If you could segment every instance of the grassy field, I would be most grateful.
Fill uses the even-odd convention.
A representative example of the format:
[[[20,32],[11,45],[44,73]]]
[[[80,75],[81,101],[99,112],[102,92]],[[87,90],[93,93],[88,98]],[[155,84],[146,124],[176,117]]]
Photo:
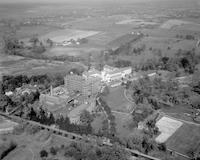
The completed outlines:
[[[18,144],[16,149],[15,149],[3,159],[8,160],[31,160],[29,159],[35,160],[35,159],[39,160],[40,158],[40,151],[43,149],[47,149],[45,150],[49,151],[50,147],[54,146],[69,145],[71,141],[65,138],[58,136],[49,134],[49,133],[45,131],[41,131],[31,135],[26,133],[25,133],[18,135],[11,134],[7,135],[0,135],[0,140],[7,140],[16,142]]]
[[[88,55],[89,53],[96,54],[100,52],[101,48],[89,47],[55,47],[51,48],[52,49],[46,51],[44,54],[44,55],[49,57],[64,56],[82,56],[84,57]]]
[[[188,151],[190,151],[190,149],[195,149],[200,143],[200,127],[190,124],[183,124],[167,141],[166,143],[168,147],[169,148],[173,150],[177,151],[184,154],[188,154]]]
[[[68,29],[63,29],[65,30],[59,30],[52,32],[49,33],[43,36],[41,36],[41,39],[47,39],[49,38],[55,42],[60,42],[67,41],[73,39],[75,40],[79,38],[85,38],[95,35],[99,33],[99,31],[85,30]]]
[[[163,110],[161,111],[170,116],[176,117],[174,118],[184,119],[182,120],[192,121],[193,123],[193,119],[189,116],[186,115],[189,115],[187,114],[192,115],[194,110],[191,106],[187,105],[178,105],[174,107],[164,107],[160,110]]]
[[[100,129],[102,128],[102,123],[104,119],[105,121],[106,117],[105,114],[101,113],[103,114],[100,114],[96,115],[96,116],[93,121],[91,125],[92,125],[92,127],[97,134],[99,130]]]
[[[16,33],[17,38],[24,40],[25,39],[30,39],[32,37],[37,35],[38,36],[44,35],[48,33],[52,32],[58,29],[58,28],[52,26],[42,25],[33,25],[31,26],[24,26],[20,27],[20,28]]]
[[[124,95],[124,91],[123,87],[119,86],[120,87],[110,88],[110,93],[105,98],[105,99],[107,102],[107,103],[112,110],[118,111],[125,112],[129,113],[132,109],[132,104],[126,99]]]
[[[127,115],[118,113],[113,113],[115,117],[116,128],[117,130],[117,135],[119,138],[123,138],[127,137],[132,134],[133,131],[134,130],[129,127],[129,123],[132,121],[132,117],[131,115]]]
[[[129,125],[132,120],[132,116],[130,115],[123,114],[119,113],[112,113],[115,117],[116,128],[117,136],[120,138],[124,138],[132,134],[133,130],[133,128],[130,128]],[[92,128],[93,128],[95,132],[99,132],[97,131],[102,128],[102,123],[106,118],[106,117],[103,113],[98,115],[97,115],[92,123]]]
[[[162,27],[160,28],[167,29],[171,29],[175,26],[180,26],[184,24],[189,24],[192,22],[180,20],[174,19],[172,19],[167,21],[159,27]]]
[[[64,75],[66,75],[70,69],[78,67],[78,68],[81,67],[82,69],[82,66],[77,63],[63,62],[64,63],[57,63],[53,61],[38,60],[36,59],[26,58],[15,56],[6,56],[0,55],[0,73],[5,74],[25,74],[29,75],[48,74],[61,73]]]

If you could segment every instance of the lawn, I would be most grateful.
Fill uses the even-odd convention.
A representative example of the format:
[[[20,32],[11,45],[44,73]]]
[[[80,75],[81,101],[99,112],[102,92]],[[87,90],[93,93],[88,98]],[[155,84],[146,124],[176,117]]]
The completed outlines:
[[[109,106],[112,110],[124,112],[129,113],[132,109],[132,104],[125,98],[124,93],[124,88],[121,86],[118,87],[110,88],[110,92],[105,98],[106,101]]]
[[[96,115],[96,116],[93,121],[92,124],[91,123],[93,130],[94,128],[95,133],[98,133],[99,129],[103,128],[102,127],[102,122],[106,119],[105,114],[101,113],[103,114]]]
[[[171,149],[179,152],[185,154],[187,154],[190,149],[193,148],[195,149],[200,143],[200,125],[199,127],[191,124],[183,124],[167,141],[166,143],[169,149]]]
[[[115,117],[115,121],[116,125],[117,135],[119,138],[123,138],[127,137],[132,134],[133,130],[133,127],[132,130],[129,126],[130,122],[132,121],[132,117],[131,115],[127,115],[118,113],[113,113]]]
[[[112,113],[115,117],[115,119],[117,135],[120,138],[124,138],[132,134],[132,129],[129,128],[129,125],[132,120],[132,116],[131,115],[127,115],[119,113]],[[100,114],[95,117],[93,122],[92,123],[92,127],[97,134],[98,130],[102,128],[102,123],[106,118],[104,114],[102,114],[104,113]]]

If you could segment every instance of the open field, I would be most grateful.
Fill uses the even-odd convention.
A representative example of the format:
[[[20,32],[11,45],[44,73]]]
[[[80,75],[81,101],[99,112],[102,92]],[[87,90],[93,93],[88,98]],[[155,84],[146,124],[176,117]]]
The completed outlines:
[[[99,33],[99,31],[83,30],[67,29],[63,29],[65,30],[58,30],[45,35],[40,38],[43,39],[47,39],[49,38],[55,42],[60,43],[62,43],[64,41],[68,41],[72,39],[76,40],[80,38],[81,40],[81,38],[85,38],[95,35]]]
[[[182,122],[171,119],[166,117],[162,117],[156,124],[156,125],[159,129],[159,130],[161,133],[156,139],[157,142],[160,143],[165,143],[169,137],[170,138],[176,131],[177,130],[182,126]]]
[[[93,121],[92,124],[91,123],[93,130],[94,128],[95,133],[98,133],[99,129],[103,128],[102,127],[102,125],[103,121],[107,118],[106,117],[104,113],[100,114],[96,115],[96,116]]]
[[[40,159],[40,154],[39,154],[42,149],[47,149],[45,150],[49,151],[50,147],[54,146],[69,145],[71,141],[69,139],[69,141],[65,138],[58,136],[49,134],[49,133],[45,131],[41,131],[34,134],[29,134],[23,133],[19,135],[15,135],[11,134],[7,135],[0,135],[0,139],[5,140],[5,139],[16,142],[18,144],[17,148],[13,150],[10,154],[3,159],[8,160],[33,160]]]
[[[166,141],[168,148],[179,152],[183,154],[188,154],[188,152],[192,149],[196,149],[200,143],[200,127],[191,124],[187,124],[185,123]]]
[[[52,26],[44,25],[34,25],[30,26],[23,26],[19,28],[21,29],[17,30],[16,35],[17,38],[27,41],[34,36],[39,36],[44,35],[48,33],[52,32],[58,29],[58,28]]]
[[[108,105],[111,109],[115,111],[119,111],[123,112],[130,113],[130,110],[131,112],[133,107],[132,104],[125,98],[124,93],[124,88],[121,86],[118,87],[110,88],[110,93],[105,97],[105,101],[106,100]]]
[[[129,127],[130,122],[132,122],[132,116],[127,114],[120,113],[114,112],[115,113],[111,113],[115,116],[116,130],[117,136],[120,138],[124,138],[129,136],[130,134],[131,136],[134,129]],[[106,118],[105,114],[101,113],[103,114],[100,114],[95,117],[93,122],[92,123],[92,127],[97,134],[98,130],[102,128],[102,124],[103,122]]]
[[[125,138],[131,135],[133,131],[134,130],[129,127],[129,123],[132,121],[132,117],[131,115],[127,115],[118,113],[113,113],[114,117],[115,115],[115,120],[116,126],[117,136],[119,136],[121,138]]]
[[[81,56],[85,57],[86,56],[90,53],[95,54],[95,53],[99,53],[101,49],[102,48],[88,47],[54,47],[52,48],[44,53],[43,53],[44,55],[49,57],[64,56]]]
[[[130,24],[134,23],[143,22],[145,20],[139,19],[127,19],[120,21],[115,24],[122,24],[120,25],[125,24]]]
[[[77,63],[50,61],[40,60],[28,58],[25,58],[16,56],[8,56],[0,55],[0,73],[3,74],[25,74],[30,75],[47,74],[62,73],[60,74],[66,75],[70,69],[78,67],[81,67],[82,69],[82,65],[80,65]]]
[[[190,23],[186,24],[182,24],[184,25],[174,27],[174,29],[178,29],[184,31],[189,31],[190,33],[194,33],[199,36],[200,32],[200,24],[198,23]]]
[[[193,22],[185,21],[176,19],[172,19],[167,21],[159,27],[162,27],[160,28],[167,29],[171,29],[176,26],[179,26],[185,24],[189,24]]]
[[[145,26],[149,25],[154,26],[158,24],[158,23],[150,21],[148,21],[141,19],[125,19],[127,20],[123,20],[116,23],[116,24],[121,25],[128,25],[139,26],[137,27],[142,26],[144,26],[147,25]]]
[[[193,121],[192,117],[186,115],[192,115],[194,110],[190,105],[177,105],[173,107],[164,107],[160,110],[163,110],[161,111],[168,115],[177,118],[189,121],[190,121],[194,122]]]

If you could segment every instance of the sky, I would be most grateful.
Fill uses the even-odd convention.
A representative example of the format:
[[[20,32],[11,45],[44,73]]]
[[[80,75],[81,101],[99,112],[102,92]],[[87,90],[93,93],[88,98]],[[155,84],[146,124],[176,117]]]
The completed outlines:
[[[32,2],[30,3],[37,2],[45,2],[52,3],[56,3],[61,2],[59,3],[66,2],[90,2],[88,1],[92,2],[96,2],[109,1],[118,2],[129,1],[133,2],[137,1],[135,2],[146,1],[151,1],[149,0],[0,0],[0,4],[1,2],[4,3],[10,3],[25,2],[30,2],[28,3]]]
[[[128,2],[129,3],[135,4],[133,3],[137,2],[141,2],[143,3],[148,2],[152,3],[150,2],[156,2],[154,1],[161,2],[167,2],[165,3],[171,2],[172,5],[174,3],[172,2],[178,1],[179,4],[181,2],[186,3],[187,1],[187,4],[193,2],[199,6],[200,4],[200,0],[0,0],[0,3],[21,3],[19,2],[26,3],[24,2],[29,3],[58,3],[58,4],[61,3],[65,2],[67,3],[71,3],[71,2],[75,3],[88,4],[92,2],[95,3],[103,3],[107,2],[112,3],[118,3],[118,1],[121,5],[121,3],[125,3],[124,4]]]

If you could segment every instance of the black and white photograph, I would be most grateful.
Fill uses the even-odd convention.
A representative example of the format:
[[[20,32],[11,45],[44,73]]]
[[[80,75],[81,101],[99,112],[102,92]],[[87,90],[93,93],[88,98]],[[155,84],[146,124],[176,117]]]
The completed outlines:
[[[200,160],[200,0],[0,0],[0,160]]]

